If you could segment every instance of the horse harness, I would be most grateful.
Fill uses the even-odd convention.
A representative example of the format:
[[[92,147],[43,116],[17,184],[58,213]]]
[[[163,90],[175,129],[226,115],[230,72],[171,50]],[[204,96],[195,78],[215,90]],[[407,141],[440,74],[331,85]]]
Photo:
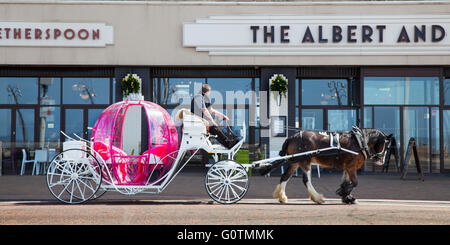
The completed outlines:
[[[355,126],[352,126],[352,130],[351,131],[355,137],[360,147],[365,158],[365,160],[368,159],[369,154],[369,149],[366,141],[364,138],[364,137],[363,133],[361,129]]]
[[[355,137],[358,143],[365,158],[365,160],[370,159],[381,159],[384,153],[386,146],[390,141],[386,141],[385,143],[382,151],[378,153],[373,151],[368,147],[365,135],[364,134],[361,129],[356,126],[352,126],[352,130],[351,131]]]
[[[386,145],[389,141],[386,142],[383,149],[380,153],[375,152],[371,149],[368,146],[366,137],[362,130],[356,126],[352,126],[352,131],[348,132],[354,135],[357,141],[360,148],[361,149],[357,150],[362,152],[365,158],[365,160],[370,159],[379,159],[383,156]],[[339,141],[341,134],[336,132],[318,132],[321,134],[329,137],[330,147],[336,147],[340,150],[340,141]],[[335,154],[336,156],[334,166],[339,159],[339,157],[341,150]],[[303,131],[300,131],[300,140],[302,143],[303,137]],[[302,151],[302,145],[300,143],[298,151]],[[311,158],[312,155],[305,156]]]
[[[336,147],[339,149],[341,148],[339,138],[340,140],[340,134],[336,132],[319,132],[319,134],[326,136],[328,136],[330,140],[330,147]],[[334,163],[334,167],[336,166],[336,162],[339,160],[339,156],[341,152],[340,149],[339,151],[336,155],[336,153],[332,154],[335,155]],[[303,131],[300,131],[300,141],[303,142]],[[301,143],[298,150],[301,151],[304,149],[301,149],[302,145]],[[312,158],[312,155],[308,155],[305,157]]]

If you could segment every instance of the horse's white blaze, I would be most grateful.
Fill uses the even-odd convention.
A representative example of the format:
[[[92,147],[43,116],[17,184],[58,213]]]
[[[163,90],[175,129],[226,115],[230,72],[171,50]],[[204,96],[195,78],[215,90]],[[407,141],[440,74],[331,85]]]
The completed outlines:
[[[306,183],[306,186],[312,200],[313,201],[320,204],[325,202],[324,199],[323,195],[320,194],[316,191],[311,182],[311,170],[307,171],[307,177],[308,179]]]

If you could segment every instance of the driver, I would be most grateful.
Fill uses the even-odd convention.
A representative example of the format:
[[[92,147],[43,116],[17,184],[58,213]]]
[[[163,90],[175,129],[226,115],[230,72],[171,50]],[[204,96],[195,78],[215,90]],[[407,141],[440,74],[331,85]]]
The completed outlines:
[[[228,117],[222,113],[212,108],[209,96],[211,89],[210,85],[206,84],[203,84],[201,90],[198,94],[194,96],[191,102],[191,112],[196,115],[204,119],[208,122],[209,126],[209,132],[214,135],[218,136],[217,139],[221,144],[228,148],[232,148],[239,140],[233,133],[230,127],[228,125],[227,128],[228,134],[226,134],[218,124],[213,119],[212,115],[221,118],[226,121],[230,121]]]

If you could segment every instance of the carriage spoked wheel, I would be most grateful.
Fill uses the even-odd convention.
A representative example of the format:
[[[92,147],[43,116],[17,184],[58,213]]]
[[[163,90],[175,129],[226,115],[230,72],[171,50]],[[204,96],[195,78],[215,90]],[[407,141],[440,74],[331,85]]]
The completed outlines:
[[[242,199],[247,192],[249,184],[247,171],[242,165],[234,161],[230,160],[225,160],[216,163],[210,167],[210,168],[207,172],[205,179],[205,187],[208,194],[213,200],[219,203],[224,204],[230,204],[235,203]]]
[[[55,156],[48,168],[47,175],[47,185],[52,195],[60,201],[64,203],[73,204],[79,204],[98,197],[95,193],[99,190],[102,180],[101,171],[101,167],[97,159],[92,154],[87,151],[79,149],[69,149]]]

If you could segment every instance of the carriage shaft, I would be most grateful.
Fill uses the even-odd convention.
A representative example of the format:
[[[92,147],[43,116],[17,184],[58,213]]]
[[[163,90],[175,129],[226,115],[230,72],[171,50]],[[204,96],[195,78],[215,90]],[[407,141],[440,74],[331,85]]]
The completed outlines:
[[[289,155],[276,157],[265,159],[253,162],[251,165],[251,167],[255,168],[270,164],[270,162],[276,161],[277,160],[281,160],[293,158],[303,156],[309,155],[312,156],[320,154],[328,151],[335,150],[343,151],[351,154],[358,155],[359,153],[343,148],[339,147],[326,147],[328,148],[324,148],[305,152],[297,153]]]

